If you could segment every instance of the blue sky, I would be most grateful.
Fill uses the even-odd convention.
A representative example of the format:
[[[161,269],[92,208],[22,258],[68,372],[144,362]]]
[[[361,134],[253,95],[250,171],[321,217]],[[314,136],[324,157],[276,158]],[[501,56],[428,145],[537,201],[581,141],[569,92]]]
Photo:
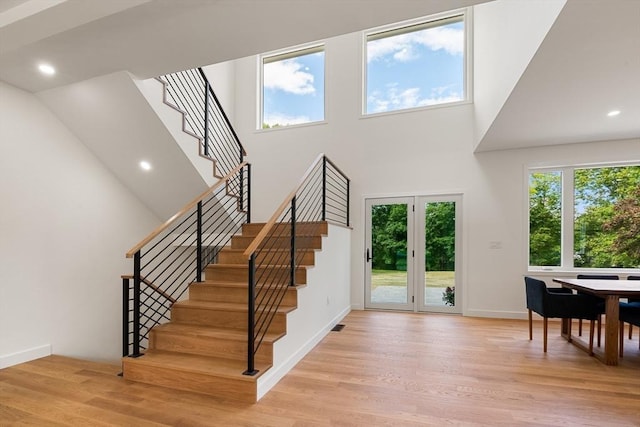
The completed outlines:
[[[369,114],[457,101],[464,99],[464,26],[463,21],[367,42],[367,87],[365,112]],[[263,123],[270,125],[290,125],[324,120],[324,52],[314,53],[265,64],[263,74]]]
[[[272,126],[276,124],[287,125],[305,123],[324,120],[324,52],[319,52],[270,63],[264,65],[263,78],[263,122]]]
[[[458,101],[464,99],[464,24],[460,22],[371,41],[367,42],[367,88],[366,113],[375,113]]]

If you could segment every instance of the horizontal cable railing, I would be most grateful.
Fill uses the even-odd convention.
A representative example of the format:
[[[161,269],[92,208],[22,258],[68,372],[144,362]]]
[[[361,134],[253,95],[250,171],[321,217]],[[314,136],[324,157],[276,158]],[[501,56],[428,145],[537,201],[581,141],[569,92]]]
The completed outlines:
[[[134,258],[134,270],[132,275],[123,276],[123,355],[138,356],[148,347],[149,332],[153,326],[169,320],[171,306],[183,296],[191,283],[201,281],[204,268],[216,260],[219,252],[241,228],[242,224],[250,222],[250,164],[242,163],[226,176],[187,205],[179,212],[159,227],[126,254],[128,258]]]
[[[246,375],[256,375],[255,355],[275,319],[288,288],[296,285],[296,277],[299,266],[308,248],[319,248],[322,227],[328,222],[349,227],[349,200],[350,180],[339,168],[324,155],[320,155],[304,175],[299,184],[288,196],[244,252],[249,265],[248,310],[248,342]]]
[[[215,173],[218,178],[227,174],[242,162],[246,153],[238,137],[202,69],[198,68],[165,75],[159,78],[165,85],[168,98],[173,105],[184,113],[186,131],[201,139],[200,154],[215,161]]]

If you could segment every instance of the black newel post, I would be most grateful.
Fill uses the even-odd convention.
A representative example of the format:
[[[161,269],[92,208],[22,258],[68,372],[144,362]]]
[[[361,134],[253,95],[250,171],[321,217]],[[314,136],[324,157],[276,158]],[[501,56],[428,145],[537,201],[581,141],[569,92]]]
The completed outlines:
[[[134,256],[134,278],[133,301],[133,350],[132,357],[140,357],[140,295],[141,273],[141,256],[140,251],[137,251]]]
[[[247,327],[248,333],[247,360],[247,370],[242,374],[251,376],[255,375],[259,372],[255,368],[254,356],[255,350],[254,344],[255,326],[255,253],[253,253],[249,259],[248,298],[248,323]]]
[[[295,273],[296,267],[295,263],[296,243],[296,196],[293,196],[291,203],[291,241],[290,248],[291,246],[290,260],[290,264],[291,268],[290,273],[290,286],[295,286]]]
[[[327,160],[326,156],[323,156],[322,169],[322,221],[326,221],[326,164]]]
[[[196,246],[197,244],[196,253],[197,257],[196,264],[196,282],[201,282],[203,268],[202,267],[203,262],[202,251],[202,200],[197,205],[197,239]]]

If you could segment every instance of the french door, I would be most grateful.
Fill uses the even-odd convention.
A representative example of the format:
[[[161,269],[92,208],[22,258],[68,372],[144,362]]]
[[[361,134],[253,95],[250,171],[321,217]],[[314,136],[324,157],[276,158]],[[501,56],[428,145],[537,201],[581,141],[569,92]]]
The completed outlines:
[[[460,195],[427,196],[366,199],[365,261],[365,308],[417,311],[450,312],[461,313],[461,276],[458,269],[461,264],[461,217],[462,199]]]

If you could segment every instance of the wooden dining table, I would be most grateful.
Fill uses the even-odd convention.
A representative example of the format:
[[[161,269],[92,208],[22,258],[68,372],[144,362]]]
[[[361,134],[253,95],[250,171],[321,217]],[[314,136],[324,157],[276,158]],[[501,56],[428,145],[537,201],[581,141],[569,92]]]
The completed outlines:
[[[604,349],[604,353],[594,352],[594,356],[601,360],[608,365],[617,365],[619,361],[619,307],[620,298],[640,298],[640,281],[615,280],[554,278],[553,281],[562,285],[563,287],[573,289],[588,294],[594,295],[603,299],[605,304],[605,312],[606,318],[605,322]],[[568,340],[589,353],[588,346],[568,335],[569,331],[568,323],[570,319],[563,319],[562,328],[562,333]]]

